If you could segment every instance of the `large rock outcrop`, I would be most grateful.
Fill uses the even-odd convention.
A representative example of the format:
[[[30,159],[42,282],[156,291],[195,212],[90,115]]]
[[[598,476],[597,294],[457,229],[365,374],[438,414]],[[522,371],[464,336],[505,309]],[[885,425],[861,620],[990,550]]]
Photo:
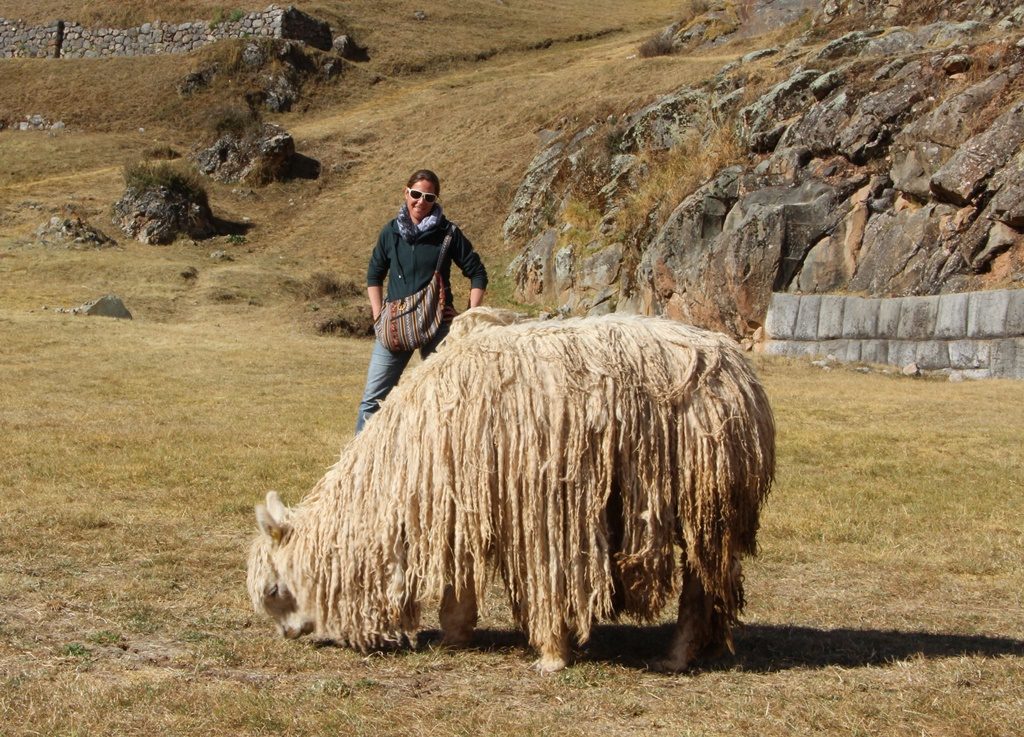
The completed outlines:
[[[664,314],[747,337],[763,324],[772,292],[815,293],[847,291],[873,296],[924,295],[1013,286],[1024,279],[1024,78],[1024,43],[990,32],[982,17],[1009,26],[1017,22],[1006,3],[955,3],[942,12],[910,14],[921,24],[848,32],[843,16],[882,17],[858,2],[825,3],[814,30],[782,48],[749,54],[700,85],[683,88],[647,106],[583,128],[550,134],[524,177],[505,225],[506,239],[524,247],[510,267],[519,299],[574,313],[616,310]],[[706,169],[684,189],[677,173]],[[830,40],[827,30],[833,20],[842,31]]]
[[[214,217],[205,197],[173,187],[159,185],[147,188],[128,187],[123,195],[114,206],[113,223],[131,237],[145,244],[161,245],[170,243],[181,235],[196,239],[209,238],[217,233]]]
[[[193,157],[200,172],[218,181],[231,183],[240,182],[251,185],[261,185],[293,176],[301,160],[297,156],[293,137],[285,129],[273,124],[261,124],[239,133],[227,132],[210,146],[197,152]]]

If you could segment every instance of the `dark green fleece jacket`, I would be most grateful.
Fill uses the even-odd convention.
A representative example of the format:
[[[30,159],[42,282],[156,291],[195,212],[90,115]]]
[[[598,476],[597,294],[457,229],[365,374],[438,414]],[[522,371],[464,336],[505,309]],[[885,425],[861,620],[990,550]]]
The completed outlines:
[[[386,300],[399,299],[414,293],[426,286],[432,277],[449,222],[443,215],[436,228],[422,234],[411,244],[401,236],[395,219],[390,221],[381,231],[370,259],[367,275],[367,286],[383,286],[386,276],[388,281]],[[451,305],[453,299],[450,282],[451,263],[455,263],[474,288],[486,289],[488,281],[486,269],[471,243],[456,226],[452,241],[441,268],[441,272],[445,286],[446,304]]]

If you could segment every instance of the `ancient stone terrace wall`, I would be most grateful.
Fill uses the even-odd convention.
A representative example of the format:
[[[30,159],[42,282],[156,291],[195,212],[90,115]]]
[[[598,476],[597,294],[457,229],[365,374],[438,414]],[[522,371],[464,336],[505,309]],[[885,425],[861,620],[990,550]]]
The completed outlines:
[[[923,370],[961,371],[972,378],[1001,377],[1024,379],[1024,288],[918,297],[877,298],[831,295],[798,295],[778,293],[773,295],[766,320],[767,354],[795,356],[834,355],[837,360],[888,364],[901,367],[913,363]]]
[[[59,56],[63,24],[59,22],[45,26],[35,27],[27,27],[19,22],[0,18],[0,57],[55,57]]]
[[[199,21],[173,24],[156,21],[127,29],[87,28],[76,23],[58,21],[46,26],[28,27],[19,22],[0,19],[0,57],[92,58],[118,56],[133,56],[166,53],[185,53],[222,39],[256,37],[265,37],[298,40],[325,51],[331,48],[332,36],[330,26],[290,6],[286,9],[272,4],[266,10],[247,14],[235,19],[228,18],[217,22]]]

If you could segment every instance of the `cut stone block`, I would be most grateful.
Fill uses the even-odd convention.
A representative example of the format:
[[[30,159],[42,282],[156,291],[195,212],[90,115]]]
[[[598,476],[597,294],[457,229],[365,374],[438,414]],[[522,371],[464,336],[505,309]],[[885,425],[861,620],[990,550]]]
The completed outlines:
[[[878,328],[879,312],[883,300],[875,299],[866,299],[858,297],[848,297],[846,301],[843,316],[842,336],[846,338],[871,339],[875,337]]]
[[[916,362],[917,356],[917,343],[914,341],[895,340],[889,342],[888,351],[888,363],[893,366],[902,367]]]
[[[818,339],[823,340],[833,340],[843,337],[843,324],[844,306],[846,301],[846,297],[831,295],[821,296],[818,325]]]
[[[800,357],[808,355],[808,350],[814,346],[814,343],[799,341],[787,341],[773,340],[768,343],[765,348],[766,355],[793,357]]]
[[[965,293],[958,294],[945,294],[939,296],[938,310],[936,320],[935,337],[942,339],[960,339],[967,336],[967,322],[969,294]]]
[[[1024,289],[1015,289],[1013,290],[1008,290],[1008,303],[1005,328],[1007,337],[1024,337]]]
[[[917,344],[916,358],[916,362],[921,369],[928,370],[937,370],[949,368],[950,364],[948,349],[948,345],[946,341],[936,341],[922,341]]]
[[[991,342],[993,351],[991,365],[991,375],[1004,378],[1024,379],[1024,338],[1011,338]]]
[[[978,338],[989,338],[1005,336],[1007,318],[1010,299],[1010,290],[999,290],[997,291],[975,292],[970,294],[968,313],[967,337]]]
[[[986,368],[990,365],[991,353],[991,342],[967,339],[949,341],[948,348],[950,367],[954,369],[961,370]]]
[[[879,302],[879,308],[877,324],[875,333],[876,337],[884,339],[897,339],[899,324],[902,309],[903,299],[881,299]]]
[[[805,295],[801,297],[794,334],[794,338],[798,340],[812,341],[817,339],[818,324],[820,309],[821,297],[817,295]]]
[[[825,357],[830,355],[835,357],[836,361],[848,361],[847,355],[848,355],[850,341],[838,339],[817,342],[816,354]]]
[[[888,363],[888,341],[884,340],[865,340],[860,342],[860,361],[869,363],[884,364]]]
[[[934,335],[938,306],[938,296],[928,297],[907,297],[902,299],[902,303],[897,332],[897,338],[904,340],[930,340]]]
[[[767,335],[770,339],[788,340],[793,337],[797,319],[801,298],[800,296],[781,293],[773,293],[766,318],[765,328]]]

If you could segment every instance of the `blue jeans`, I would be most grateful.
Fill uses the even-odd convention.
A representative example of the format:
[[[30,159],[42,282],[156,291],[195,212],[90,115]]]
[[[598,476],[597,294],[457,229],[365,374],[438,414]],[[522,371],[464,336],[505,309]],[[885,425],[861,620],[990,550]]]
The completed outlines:
[[[358,410],[355,433],[359,434],[367,421],[378,409],[380,404],[397,384],[415,350],[403,351],[392,351],[375,340],[368,369],[364,394]],[[450,324],[445,321],[440,327],[437,335],[427,344],[418,349],[423,360],[435,351],[448,332]]]

